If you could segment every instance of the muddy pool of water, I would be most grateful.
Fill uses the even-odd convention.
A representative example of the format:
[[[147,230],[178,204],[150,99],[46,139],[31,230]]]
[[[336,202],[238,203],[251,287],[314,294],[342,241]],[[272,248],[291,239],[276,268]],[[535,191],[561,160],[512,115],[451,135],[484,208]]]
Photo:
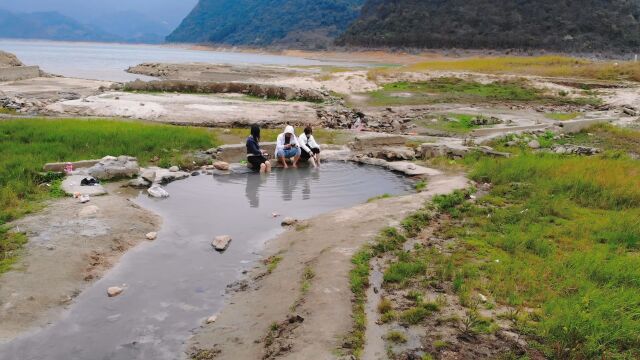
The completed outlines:
[[[59,320],[47,327],[26,334],[7,344],[0,346],[0,360],[56,360],[89,359],[130,360],[135,359],[174,360],[182,357],[185,342],[193,330],[200,326],[207,317],[220,311],[225,301],[225,288],[242,276],[242,272],[254,266],[265,243],[283,230],[280,225],[283,216],[290,216],[302,219],[364,202],[371,197],[386,193],[401,194],[411,192],[412,183],[406,178],[379,168],[338,162],[324,164],[320,170],[304,169],[278,170],[267,176],[256,174],[225,176],[199,176],[169,184],[166,188],[171,195],[169,199],[157,200],[140,193],[134,202],[163,216],[163,224],[156,241],[144,243],[129,251],[113,269],[79,296]],[[229,234],[234,239],[225,253],[215,253],[210,244],[214,236]],[[106,296],[106,288],[123,284],[127,286],[124,293],[114,299]],[[275,212],[282,216],[275,218],[271,215]]]

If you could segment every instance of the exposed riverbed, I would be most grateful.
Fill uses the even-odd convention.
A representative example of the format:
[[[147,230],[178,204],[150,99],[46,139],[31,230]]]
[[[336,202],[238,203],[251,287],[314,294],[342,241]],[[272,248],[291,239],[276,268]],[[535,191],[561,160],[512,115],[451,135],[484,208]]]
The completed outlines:
[[[164,223],[157,240],[140,245],[126,254],[119,263],[100,280],[81,294],[60,320],[42,330],[34,331],[0,347],[0,359],[155,359],[175,359],[181,356],[185,342],[193,329],[197,328],[207,317],[220,311],[225,301],[225,288],[255,263],[266,241],[282,231],[280,224],[282,217],[272,217],[273,212],[302,219],[364,202],[369,198],[383,193],[400,194],[411,190],[410,180],[378,168],[344,163],[328,163],[319,170],[303,169],[276,172],[265,177],[256,174],[221,177],[199,176],[167,185],[171,198],[156,201],[141,194],[135,202],[163,216]],[[214,252],[210,244],[213,236],[227,234],[234,237],[230,247],[224,254]],[[107,298],[106,287],[126,284],[124,293],[118,297]]]

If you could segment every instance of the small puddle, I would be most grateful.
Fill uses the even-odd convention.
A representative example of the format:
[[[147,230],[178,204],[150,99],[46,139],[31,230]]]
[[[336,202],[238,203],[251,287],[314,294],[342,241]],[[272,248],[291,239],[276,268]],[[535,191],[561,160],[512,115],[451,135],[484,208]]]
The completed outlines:
[[[225,287],[239,278],[244,270],[254,265],[266,241],[282,231],[280,224],[282,217],[274,218],[272,212],[302,219],[337,209],[353,206],[383,193],[396,194],[407,193],[411,188],[411,181],[381,168],[336,162],[324,164],[320,170],[304,169],[278,170],[267,176],[255,174],[220,177],[199,176],[169,184],[166,188],[172,197],[162,200],[151,199],[141,193],[135,200],[138,204],[161,215],[164,221],[157,240],[141,244],[124,255],[119,263],[100,280],[82,293],[58,321],[48,327],[26,334],[10,343],[0,346],[0,360],[58,360],[87,359],[131,360],[136,359],[173,360],[181,358],[190,332],[200,326],[207,317],[220,311],[225,301]],[[210,243],[215,235],[229,234],[234,238],[229,249],[223,254],[214,252]],[[108,298],[105,291],[109,286],[126,284],[126,291],[118,297]]]

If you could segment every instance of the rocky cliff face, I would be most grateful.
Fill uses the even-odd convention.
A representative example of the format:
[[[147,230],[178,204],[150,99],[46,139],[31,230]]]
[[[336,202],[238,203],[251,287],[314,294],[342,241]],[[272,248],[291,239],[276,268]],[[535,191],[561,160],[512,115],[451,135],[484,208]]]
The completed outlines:
[[[170,42],[215,43],[260,46],[278,44],[300,47],[322,47],[332,43],[334,38],[339,35],[358,17],[363,0],[201,0],[198,4],[182,23],[166,40]]]
[[[339,44],[372,47],[396,47],[502,49],[514,48],[521,49],[540,49],[587,52],[594,51],[629,52],[640,51],[640,0],[508,0],[504,1],[484,0],[368,0],[364,6],[361,15],[338,40]]]
[[[0,68],[13,67],[24,66],[23,64],[14,54],[6,52],[0,50]]]

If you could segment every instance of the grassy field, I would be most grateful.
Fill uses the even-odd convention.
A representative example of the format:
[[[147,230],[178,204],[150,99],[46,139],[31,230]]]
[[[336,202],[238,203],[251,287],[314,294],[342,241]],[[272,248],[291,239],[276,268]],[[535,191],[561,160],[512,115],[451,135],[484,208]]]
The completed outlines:
[[[24,237],[16,234],[9,234],[3,224],[41,208],[41,201],[52,197],[49,188],[38,185],[52,180],[41,174],[42,166],[48,162],[60,162],[99,158],[109,155],[127,155],[136,156],[142,164],[154,163],[165,166],[172,164],[180,165],[188,159],[183,155],[191,150],[212,148],[218,142],[214,133],[206,129],[156,125],[137,122],[108,120],[88,120],[74,119],[56,120],[31,119],[27,120],[0,120],[0,272],[7,269],[20,246],[24,241]]]
[[[384,252],[396,258],[385,270],[383,288],[399,289],[413,305],[397,312],[398,305],[385,300],[378,306],[382,322],[396,322],[407,325],[420,324],[428,317],[442,317],[438,313],[445,304],[425,302],[420,296],[426,288],[447,282],[468,314],[459,320],[459,330],[471,336],[494,333],[500,328],[498,320],[507,320],[527,337],[530,346],[552,359],[640,359],[640,166],[640,162],[624,154],[640,150],[640,132],[600,125],[568,138],[571,143],[590,140],[599,142],[605,153],[591,157],[567,156],[531,152],[522,148],[510,159],[489,158],[475,154],[461,161],[476,182],[493,184],[488,194],[474,201],[461,191],[434,198],[433,204],[402,221],[400,237],[387,229],[372,246],[363,250],[355,256],[352,283],[355,294],[362,294],[363,275],[368,273],[363,261]],[[412,251],[399,251],[406,238],[412,238],[430,224],[435,224],[436,238],[449,239],[445,251],[417,244]],[[483,314],[499,308],[493,317]],[[444,214],[434,223],[435,214]],[[478,294],[488,298],[483,303]]]
[[[494,74],[505,74],[532,75],[550,77],[563,77],[613,81],[627,80],[634,81],[640,81],[640,62],[622,61],[597,61],[561,56],[539,56],[535,57],[477,57],[462,59],[441,60],[424,62],[397,69],[381,70],[372,70],[375,76],[375,71],[463,71]]]
[[[412,105],[443,103],[473,103],[478,102],[489,103],[493,102],[532,103],[556,105],[565,105],[572,104],[576,105],[599,104],[599,100],[594,97],[586,97],[574,98],[563,96],[557,96],[546,94],[541,90],[528,85],[526,81],[519,80],[494,82],[486,84],[457,78],[443,77],[424,82],[399,82],[386,84],[379,90],[369,93],[370,99],[369,104],[375,106]]]

